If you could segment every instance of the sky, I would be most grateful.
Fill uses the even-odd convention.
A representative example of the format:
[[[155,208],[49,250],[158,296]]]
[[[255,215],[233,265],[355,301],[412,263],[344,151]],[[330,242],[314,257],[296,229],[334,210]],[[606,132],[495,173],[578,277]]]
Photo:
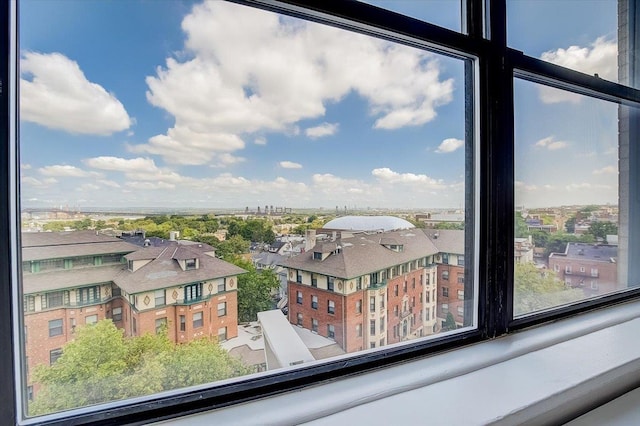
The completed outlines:
[[[464,92],[464,64],[462,60],[223,1],[132,0],[128,1],[22,0],[20,10],[20,109],[21,201],[23,207],[111,207],[252,208],[268,205],[295,208],[464,208]],[[536,206],[617,202],[617,106],[516,80],[516,175],[518,204]],[[509,44],[527,54],[608,79],[616,80],[616,1],[509,1]],[[460,5],[452,0],[368,1],[459,32]]]

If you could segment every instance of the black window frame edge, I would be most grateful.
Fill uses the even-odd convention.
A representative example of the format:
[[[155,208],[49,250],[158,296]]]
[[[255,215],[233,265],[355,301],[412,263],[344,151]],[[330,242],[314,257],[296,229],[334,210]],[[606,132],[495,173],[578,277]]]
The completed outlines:
[[[23,422],[54,425],[95,424],[140,424],[192,414],[303,388],[307,386],[373,370],[499,336],[508,332],[629,300],[638,296],[640,289],[611,295],[513,320],[513,287],[514,185],[513,82],[516,75],[609,100],[627,101],[632,104],[640,101],[639,91],[549,64],[506,47],[506,0],[487,0],[486,9],[483,0],[463,0],[463,11],[471,18],[465,22],[466,35],[356,1],[329,2],[304,0],[228,0],[317,22],[460,58],[476,56],[478,75],[472,77],[466,72],[466,84],[471,77],[478,80],[478,99],[466,100],[478,104],[478,142],[474,160],[482,171],[472,190],[468,189],[466,202],[476,196],[478,215],[468,224],[476,222],[478,241],[473,241],[474,232],[466,232],[466,247],[478,247],[478,252],[468,258],[465,275],[476,277],[478,328],[398,347],[394,347],[256,378],[249,376],[236,382],[202,386],[91,407],[34,418],[28,418]],[[19,224],[13,208],[19,205],[12,197],[12,189],[17,191],[18,183],[13,181],[11,166],[11,97],[6,89],[0,91],[0,118],[2,149],[0,153],[0,197],[7,207],[0,209],[0,253],[6,249],[7,256],[0,256],[0,282],[12,283],[12,269],[17,262],[11,241],[19,242],[19,235],[13,235]],[[0,345],[0,355],[5,361],[0,367],[0,385],[4,389],[15,389],[14,393],[0,402],[0,416],[20,421],[22,414],[17,406],[17,393],[26,392],[17,381],[16,349],[21,342],[14,342],[14,328],[22,323],[18,313],[21,302],[14,285],[1,285],[0,291],[0,338],[9,345]],[[17,33],[17,6],[17,0],[3,3],[0,13],[0,24],[7,23],[0,39],[0,54],[9,61],[1,61],[0,82],[9,82],[2,87],[17,88],[18,74],[11,69]],[[465,309],[465,325],[472,322],[470,310]],[[492,36],[490,40],[481,38],[483,30]],[[474,294],[473,289],[465,285],[465,294]],[[486,12],[489,22],[479,22]],[[464,305],[474,307],[472,298]],[[464,52],[470,56],[460,56],[456,51]]]

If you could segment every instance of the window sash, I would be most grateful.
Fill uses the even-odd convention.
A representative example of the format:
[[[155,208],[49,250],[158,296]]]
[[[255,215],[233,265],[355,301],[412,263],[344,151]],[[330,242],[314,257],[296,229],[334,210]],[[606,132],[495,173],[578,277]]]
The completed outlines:
[[[487,195],[481,206],[476,206],[475,220],[484,217],[478,241],[471,242],[475,235],[467,239],[466,247],[477,247],[474,260],[468,253],[465,261],[465,275],[477,277],[466,281],[477,281],[478,274],[484,277],[478,309],[478,330],[460,334],[455,337],[461,344],[474,342],[462,337],[504,334],[508,328],[514,329],[570,315],[620,300],[640,295],[639,291],[633,290],[625,294],[617,294],[600,301],[587,301],[574,306],[534,315],[514,321],[510,309],[512,280],[509,267],[500,269],[489,266],[502,262],[507,265],[513,265],[513,216],[509,209],[513,204],[513,183],[511,170],[497,165],[513,158],[513,144],[511,108],[513,96],[510,80],[515,75],[570,88],[609,99],[622,99],[625,103],[640,102],[640,91],[547,64],[507,48],[505,34],[506,10],[504,2],[491,1],[490,21],[484,24],[481,13],[467,12],[468,34],[452,34],[437,27],[399,16],[374,13],[368,4],[339,4],[343,2],[326,2],[314,7],[321,12],[296,9],[298,5],[277,4],[270,6],[278,11],[312,18],[322,22],[332,22],[331,13],[340,16],[341,25],[377,34],[403,42],[437,44],[437,48],[445,53],[463,51],[472,56],[480,57],[482,75],[491,75],[486,87],[478,92],[480,123],[492,123],[493,134],[486,128],[479,128],[478,163],[491,159],[473,191]],[[8,254],[19,252],[12,230],[18,226],[8,213],[0,220],[0,275],[0,282],[18,282]],[[2,286],[0,301],[0,324],[3,328],[2,336],[11,336],[11,324],[21,323],[21,318],[12,312],[11,302],[18,306],[21,299],[12,297],[10,286]],[[16,197],[15,180],[7,173],[0,173],[0,206],[9,213],[14,209]],[[5,125],[0,131],[9,139],[10,110],[16,107],[7,96],[0,98],[0,121]],[[16,158],[14,150],[7,144],[0,147],[0,169],[15,170]],[[5,389],[14,389],[13,362],[5,362],[0,369],[0,385]],[[0,27],[12,28],[10,16],[15,13],[13,2],[7,2],[0,7]],[[16,361],[13,344],[0,343],[0,359]],[[221,392],[217,391],[198,392],[199,407],[207,407],[207,402],[214,401]],[[328,372],[333,367],[336,378],[341,373],[332,362],[308,370],[309,378],[318,372]],[[0,403],[5,411],[19,416],[14,395]],[[181,404],[196,400],[186,396],[167,401],[167,405],[175,407],[174,414],[180,414]],[[126,407],[110,409],[111,418],[124,420],[130,411]],[[367,365],[376,361],[376,354],[359,356],[351,365]],[[0,79],[15,87],[16,81],[8,78],[10,61],[0,71]],[[0,54],[8,58],[10,50],[4,34],[0,38]],[[383,354],[387,362],[400,361],[404,357],[391,351]],[[256,378],[255,394],[257,398],[266,382]],[[490,30],[491,40],[479,40],[485,27]],[[89,421],[102,415],[89,413],[81,416]],[[142,414],[145,419],[154,419],[154,409]],[[441,346],[439,340],[427,344],[435,351]],[[495,305],[487,305],[481,300],[496,300]],[[352,26],[347,22],[351,19],[360,23]],[[300,6],[305,6],[309,1],[299,0]],[[503,113],[491,105],[500,105]],[[500,229],[507,232],[485,232]],[[158,409],[166,412],[166,405]],[[416,349],[425,346],[416,343]],[[497,318],[493,323],[487,318]],[[254,5],[259,2],[245,1]]]

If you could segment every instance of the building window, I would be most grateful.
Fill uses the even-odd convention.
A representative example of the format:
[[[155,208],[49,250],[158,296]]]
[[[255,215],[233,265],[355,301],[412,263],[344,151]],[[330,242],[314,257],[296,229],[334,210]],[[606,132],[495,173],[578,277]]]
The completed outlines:
[[[318,309],[318,297],[314,295],[312,295],[311,298],[311,307],[314,309]]]
[[[599,273],[598,268],[591,268],[591,276],[594,277],[598,277]]]
[[[223,342],[227,340],[227,327],[222,327],[218,329],[218,342]]]
[[[458,300],[464,300],[464,290],[457,290],[457,294]]]
[[[87,287],[76,290],[76,298],[79,305],[88,304],[95,303],[100,301],[100,286],[94,286],[90,287]]]
[[[186,330],[186,316],[184,315],[180,315],[179,318],[179,328],[181,332],[185,332]]]
[[[362,277],[358,277],[356,280],[356,290],[360,291],[361,289],[362,291]]]
[[[222,278],[221,281],[218,282],[217,288],[217,292],[220,293],[225,292],[226,290],[226,278]]]
[[[320,252],[314,252],[313,255],[313,259],[316,260],[322,260],[322,253]]]
[[[374,320],[370,320],[370,335],[372,336],[376,334],[376,321]]]
[[[297,293],[296,300],[298,304],[302,304],[303,302],[303,295],[301,291],[297,291]]]
[[[64,259],[64,269],[72,269],[73,265],[73,260],[71,259]]]
[[[155,305],[156,307],[165,305],[166,301],[166,294],[165,289],[161,289],[159,290],[155,290],[154,297],[155,295]]]
[[[203,286],[201,282],[200,283],[188,285],[184,287],[184,302],[191,302],[200,300],[202,297],[202,290]]]
[[[42,309],[53,308],[61,306],[69,305],[69,291],[59,291],[55,292],[46,293],[41,299]]]
[[[403,284],[403,291],[406,295],[408,288],[408,284],[406,280],[405,280]]]
[[[298,283],[302,283],[302,275],[300,271],[297,271],[296,274],[296,282]]]
[[[397,297],[399,294],[399,287],[396,283],[394,290],[394,295]]]
[[[191,258],[193,259],[186,259],[185,262],[185,270],[193,270],[197,268],[197,263],[195,258]]]
[[[219,317],[226,316],[227,314],[227,303],[225,302],[221,302],[217,304],[217,316]]]
[[[442,310],[444,314],[448,313],[449,309],[449,305],[445,303],[444,302],[441,306]]]
[[[414,276],[412,279],[412,289],[415,289],[416,287],[416,281]]]
[[[297,325],[302,327],[303,325],[303,314],[301,313],[297,313]]]
[[[463,255],[458,255],[457,258],[457,265],[460,266],[464,266],[465,264],[465,260]]]
[[[101,266],[103,263],[103,257],[101,256],[94,256],[93,258],[93,262],[94,266]]]
[[[381,312],[384,311],[385,307],[385,297],[383,294],[380,299],[380,308]]]
[[[328,338],[334,339],[335,337],[335,329],[334,325],[329,325],[328,324],[327,329]]]
[[[63,352],[64,351],[60,348],[58,348],[50,351],[50,365],[52,365],[62,356]]]
[[[356,301],[355,307],[355,311],[357,314],[361,314],[362,312],[362,299],[360,299]]]
[[[394,313],[395,317],[399,317],[399,307],[400,306],[396,305],[394,307]]]
[[[317,287],[317,277],[316,275],[312,273],[311,276],[311,286],[313,287]]]
[[[458,284],[464,284],[464,276],[458,276],[457,280]]]
[[[356,337],[361,337],[363,336],[362,331],[362,324],[356,324]]]
[[[449,291],[448,287],[442,287],[442,293],[443,297],[448,297],[449,295]]]
[[[442,274],[442,280],[447,281],[448,281],[449,277],[449,271],[443,271]]]
[[[385,319],[384,317],[380,319],[380,331],[381,333],[385,331]]]
[[[330,314],[335,314],[335,302],[331,300],[328,301],[328,305],[327,312]]]
[[[166,317],[162,317],[155,320],[155,333],[158,334],[166,330],[167,324],[167,319]]]
[[[193,329],[195,329],[203,327],[204,323],[203,322],[203,312],[195,312],[194,314],[193,312],[192,325]],[[220,314],[220,305],[218,308],[218,316],[221,316],[226,315],[226,302],[224,303],[224,307],[225,313],[221,315]]]
[[[570,274],[572,272],[572,268],[571,265],[566,265],[565,268],[565,273]]]
[[[132,260],[128,260],[128,270],[133,272],[134,270],[134,261]]]
[[[112,311],[112,321],[116,322],[117,321],[121,321],[122,319],[122,307],[114,307]]]
[[[336,278],[328,276],[330,277],[327,277],[327,287],[328,291],[334,291],[334,281],[335,279]]]
[[[49,332],[49,337],[51,337],[58,336],[63,334],[63,319],[57,319],[55,320],[51,320],[48,322]]]
[[[34,296],[26,295],[28,296],[24,296],[24,308],[26,312],[34,312],[35,310],[35,298]]]
[[[464,307],[462,306],[458,306],[457,308],[457,312],[459,316],[463,316],[464,312]]]
[[[98,320],[98,316],[97,314],[95,315],[90,315],[85,317],[85,324],[89,325],[96,324]]]
[[[134,317],[132,317],[132,332],[135,336],[137,333],[137,319]]]
[[[554,264],[553,267],[553,268],[555,272],[559,272],[560,269],[558,264]]]
[[[312,332],[318,333],[318,320],[314,318],[312,318]]]
[[[375,296],[370,296],[370,306],[369,311],[371,312],[375,312],[376,310],[376,300]]]

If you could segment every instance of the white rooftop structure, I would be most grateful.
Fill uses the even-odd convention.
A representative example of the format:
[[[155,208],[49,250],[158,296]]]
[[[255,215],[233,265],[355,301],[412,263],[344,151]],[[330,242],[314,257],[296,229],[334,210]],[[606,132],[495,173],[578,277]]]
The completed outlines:
[[[261,326],[264,339],[264,345],[267,370],[269,370],[296,365],[315,360],[313,356],[301,338],[294,330],[284,315],[280,310],[258,312],[258,320]]]
[[[415,226],[406,220],[392,216],[343,216],[330,221],[323,226],[324,229],[348,230],[359,231],[386,231],[415,228]]]

